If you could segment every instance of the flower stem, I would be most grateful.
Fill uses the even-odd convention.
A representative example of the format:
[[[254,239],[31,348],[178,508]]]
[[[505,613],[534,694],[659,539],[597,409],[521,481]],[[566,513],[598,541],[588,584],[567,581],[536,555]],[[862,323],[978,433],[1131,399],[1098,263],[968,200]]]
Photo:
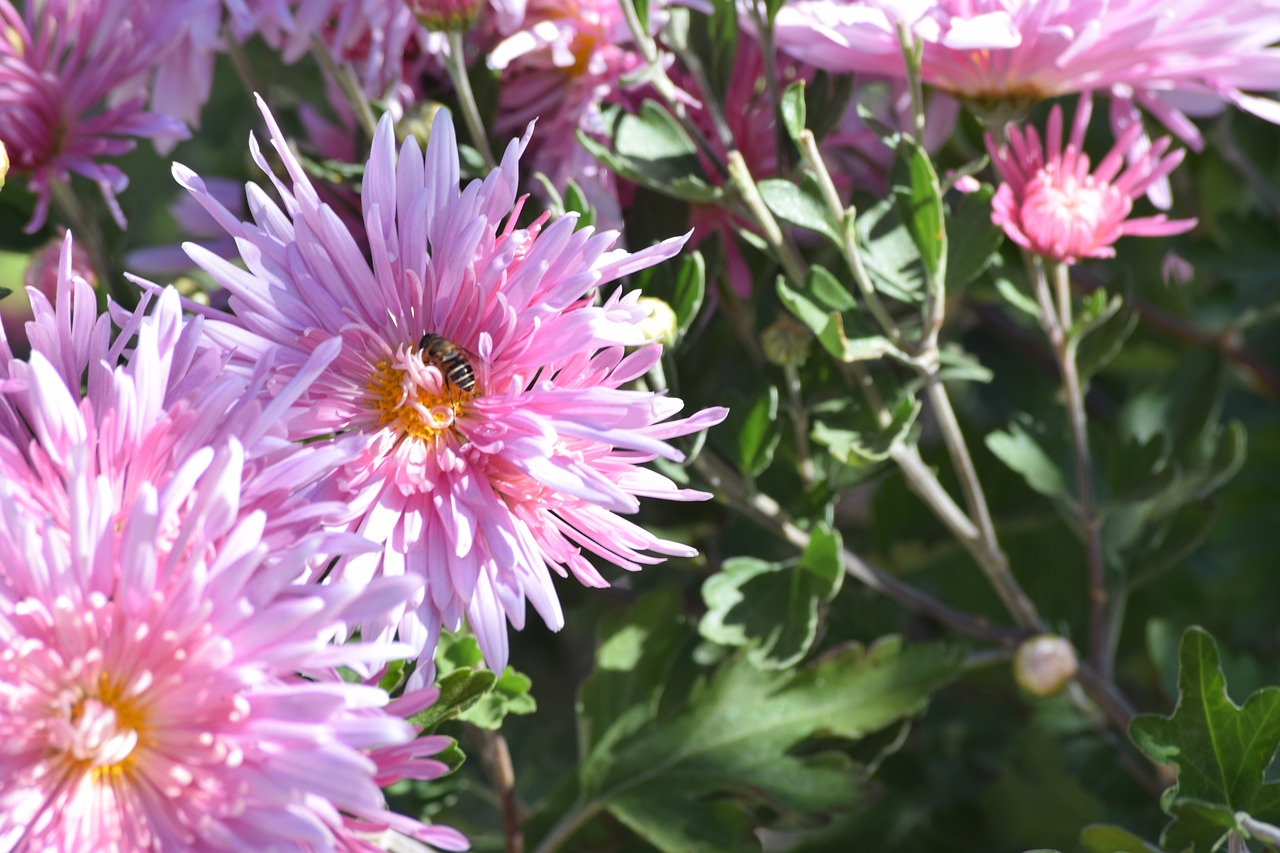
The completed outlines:
[[[1071,312],[1068,265],[1058,263],[1053,266],[1054,287],[1057,294],[1057,305],[1055,310],[1042,261],[1034,259],[1032,267],[1044,327],[1052,345],[1061,375],[1072,440],[1078,498],[1077,503],[1086,555],[1089,596],[1090,663],[1103,680],[1111,680],[1113,637],[1110,594],[1107,588],[1099,519],[1095,502],[1092,465],[1083,395],[1076,361],[1077,341],[1070,333]]]
[[[603,805],[598,801],[594,801],[588,804],[578,804],[559,819],[533,853],[554,853],[560,849],[579,829],[601,811]]]
[[[1001,644],[1014,644],[1029,635],[1021,629],[998,625],[983,617],[956,609],[863,560],[845,548],[840,555],[846,572],[870,588],[914,611],[922,613],[965,634]],[[750,487],[734,468],[710,451],[704,451],[693,463],[712,486],[717,496],[800,550],[807,548],[812,536],[796,525],[773,498]]]
[[[787,275],[798,286],[803,287],[806,279],[805,265],[792,245],[786,239],[777,221],[766,205],[740,151],[735,149],[728,152],[727,163],[730,182],[751,215],[761,229],[763,237],[773,250]]]
[[[138,292],[133,288],[128,286],[123,277],[116,275],[105,245],[105,241],[97,220],[89,216],[68,184],[55,179],[50,182],[50,196],[74,233],[73,239],[81,243],[87,251],[91,264],[101,283],[105,284],[115,301],[123,307],[131,310],[138,304]]]
[[[354,110],[361,128],[368,138],[372,139],[375,133],[377,123],[369,101],[350,67],[339,63],[333,54],[329,46],[318,34],[311,38],[315,55],[321,66],[339,88],[343,96]]]
[[[921,74],[921,45],[905,23],[900,20],[897,24],[897,31],[900,47],[903,54],[912,107],[914,138],[918,143],[923,144],[925,125],[925,115]]]
[[[499,730],[482,730],[485,762],[499,791],[503,821],[503,828],[506,845],[506,853],[523,853],[524,845],[521,829],[520,807],[515,794],[515,782],[514,771],[507,742]]]
[[[446,67],[458,98],[460,108],[473,143],[490,170],[496,168],[497,162],[492,151],[470,82],[466,65],[462,33],[452,30],[447,33],[448,47],[446,54]]]
[[[788,364],[783,366],[788,400],[787,406],[795,434],[796,450],[800,465],[800,475],[807,490],[815,483],[816,474],[808,434],[808,418],[801,396],[802,386],[798,370],[794,365]]]

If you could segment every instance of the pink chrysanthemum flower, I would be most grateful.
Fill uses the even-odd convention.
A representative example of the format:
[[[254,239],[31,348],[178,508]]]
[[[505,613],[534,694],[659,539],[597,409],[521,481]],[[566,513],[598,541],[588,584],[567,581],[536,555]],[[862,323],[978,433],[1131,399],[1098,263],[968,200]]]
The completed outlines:
[[[67,482],[72,458],[84,446],[92,449],[85,463],[92,474],[105,476],[122,508],[134,504],[137,489],[147,482],[161,487],[181,478],[193,458],[232,436],[246,449],[245,477],[238,493],[243,511],[268,510],[263,539],[274,550],[283,550],[343,511],[343,505],[314,500],[316,481],[355,454],[352,444],[296,444],[287,440],[277,412],[297,396],[338,351],[337,341],[314,354],[309,365],[282,382],[266,362],[247,376],[225,372],[218,353],[199,350],[202,319],[184,319],[176,290],[160,291],[149,314],[147,299],[132,314],[115,309],[114,316],[98,315],[96,293],[75,270],[71,234],[62,243],[53,301],[37,288],[27,288],[34,317],[24,328],[32,350],[27,360],[15,358],[4,336],[0,334],[0,459],[26,483],[21,500],[67,527]],[[279,394],[274,408],[261,399],[261,390],[270,384]]]
[[[193,459],[169,486],[139,485],[130,504],[117,503],[113,484],[84,470],[92,448],[79,447],[70,466],[66,528],[26,510],[20,494],[27,484],[19,470],[0,475],[0,849],[21,851],[176,850],[371,850],[355,833],[391,828],[449,849],[466,849],[466,840],[448,827],[430,827],[388,811],[379,788],[382,772],[366,751],[413,743],[414,730],[386,707],[387,694],[376,687],[308,677],[342,665],[362,673],[408,651],[401,645],[369,641],[333,646],[324,639],[341,622],[368,619],[409,594],[414,581],[389,578],[370,586],[293,586],[291,579],[313,555],[317,539],[299,541],[282,562],[266,564],[262,513],[241,514],[239,488],[243,454],[235,440]],[[412,773],[414,768],[396,765],[390,775]],[[161,547],[175,538],[181,548]]]
[[[52,182],[66,182],[74,172],[98,184],[115,218],[123,228],[124,220],[114,197],[129,182],[120,168],[102,161],[133,149],[136,137],[171,141],[187,137],[186,127],[172,116],[146,111],[146,78],[169,51],[187,8],[187,0],[150,5],[129,0],[31,0],[21,15],[8,0],[0,0],[0,25],[6,32],[0,43],[0,134],[16,171],[29,173],[29,186],[39,201],[28,230],[37,230],[46,218]]]
[[[1184,150],[1165,155],[1170,143],[1168,136],[1157,141],[1146,155],[1121,173],[1124,152],[1141,129],[1131,125],[1093,172],[1082,145],[1093,105],[1090,96],[1082,96],[1065,150],[1062,146],[1062,110],[1057,104],[1052,109],[1046,134],[1047,151],[1034,127],[1009,129],[1009,144],[998,147],[989,134],[985,142],[1003,182],[994,196],[992,218],[1014,242],[1031,252],[1057,262],[1074,263],[1085,257],[1113,257],[1113,245],[1122,235],[1166,236],[1185,232],[1195,226],[1196,220],[1168,220],[1163,214],[1130,220],[1133,203],[1154,182],[1166,176],[1183,160]]]
[[[1280,74],[1280,18],[1273,0],[980,0],[943,0],[891,3],[880,0],[792,0],[777,13],[776,36],[779,47],[820,68],[901,77],[905,72],[895,24],[903,19],[923,42],[922,73],[925,82],[977,102],[1013,101],[1025,104],[1070,93],[1106,91],[1116,98],[1116,120],[1126,125],[1136,120],[1133,103],[1142,106],[1193,148],[1203,143],[1188,117],[1228,102],[1271,121],[1280,123],[1280,102],[1247,93],[1272,91]]]
[[[376,133],[361,192],[370,258],[322,202],[264,105],[272,143],[293,185],[273,179],[282,207],[251,186],[252,223],[241,223],[220,208],[191,170],[176,165],[175,174],[239,241],[247,271],[191,245],[192,258],[230,291],[233,314],[206,323],[207,334],[242,370],[262,358],[300,367],[322,346],[341,338],[343,350],[295,408],[288,424],[296,439],[342,431],[361,438],[364,453],[330,477],[328,494],[348,501],[356,515],[354,530],[384,545],[379,553],[344,559],[334,577],[362,582],[378,575],[412,574],[426,579],[425,596],[407,604],[394,622],[361,625],[366,638],[394,631],[421,652],[417,683],[428,680],[438,633],[469,621],[491,666],[500,671],[507,658],[507,623],[523,626],[526,597],[553,630],[564,623],[550,574],[572,575],[591,587],[608,583],[581,553],[582,548],[630,571],[669,555],[693,555],[688,546],[660,539],[619,515],[636,511],[641,495],[691,501],[706,497],[639,465],[656,457],[681,458],[666,441],[721,421],[726,410],[711,409],[684,420],[667,421],[683,404],[665,396],[622,388],[656,363],[661,348],[650,345],[636,326],[645,314],[632,293],[596,301],[599,287],[676,254],[685,238],[676,238],[634,254],[612,249],[618,235],[577,228],[574,216],[517,229],[518,162],[525,140],[514,141],[490,176],[460,189],[456,135],[447,111],[437,114],[425,156],[411,136],[397,156],[392,122],[385,116]],[[271,174],[255,140],[252,155]]]
[[[531,121],[538,121],[538,135],[530,147],[531,170],[544,173],[554,186],[563,187],[571,177],[582,187],[600,222],[612,227],[622,224],[615,177],[575,141],[578,129],[593,135],[607,134],[602,107],[623,101],[625,78],[645,65],[618,0],[529,0],[522,27],[497,44],[488,54],[488,65],[501,73],[499,107],[494,129],[505,138],[519,136]],[[658,27],[665,18],[664,2],[651,2],[651,22]]]

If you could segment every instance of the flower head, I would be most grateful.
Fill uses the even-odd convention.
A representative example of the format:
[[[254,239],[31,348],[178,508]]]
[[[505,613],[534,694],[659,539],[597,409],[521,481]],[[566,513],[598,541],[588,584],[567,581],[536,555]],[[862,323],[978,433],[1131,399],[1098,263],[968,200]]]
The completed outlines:
[[[522,26],[495,46],[488,55],[489,66],[501,73],[499,114],[494,130],[507,137],[517,136],[536,118],[539,134],[530,147],[533,169],[546,174],[554,186],[563,186],[571,177],[582,186],[600,222],[618,226],[622,221],[614,176],[576,143],[576,132],[606,134],[603,106],[622,102],[626,77],[645,65],[618,0],[529,0]],[[659,24],[666,15],[661,3],[652,3],[651,19]]]
[[[21,15],[8,0],[0,0],[0,27],[5,30],[0,49],[0,132],[15,172],[29,172],[29,185],[39,201],[28,230],[38,229],[46,217],[53,181],[66,182],[74,172],[97,183],[118,222],[124,221],[114,197],[127,186],[127,177],[118,167],[102,161],[133,149],[136,138],[177,140],[188,135],[183,123],[165,114],[146,111],[146,78],[171,49],[189,1],[147,5],[129,0],[32,0]]]
[[[34,317],[23,329],[32,349],[28,359],[16,359],[3,335],[0,340],[0,459],[25,485],[20,499],[66,528],[72,460],[84,447],[90,450],[81,466],[110,486],[122,513],[137,500],[137,490],[148,483],[161,488],[189,477],[193,459],[233,437],[246,455],[237,495],[242,513],[269,509],[262,537],[271,549],[268,558],[320,527],[322,519],[339,514],[342,505],[315,501],[314,486],[322,475],[351,457],[356,448],[326,443],[299,445],[287,441],[275,411],[262,400],[261,389],[271,384],[277,392],[278,406],[288,405],[336,353],[338,342],[315,354],[309,365],[284,382],[267,362],[248,374],[227,373],[217,352],[199,352],[202,321],[184,319],[176,290],[166,289],[143,301],[135,311],[98,316],[95,291],[76,269],[73,240],[69,233],[62,244],[52,299],[35,286],[26,289]]]
[[[624,388],[658,361],[660,347],[646,345],[636,293],[597,298],[600,286],[676,254],[685,238],[676,238],[634,254],[612,249],[618,235],[579,227],[574,216],[518,228],[517,165],[525,140],[511,143],[498,170],[460,188],[458,152],[449,113],[437,114],[425,155],[410,137],[397,154],[391,120],[384,117],[376,133],[361,193],[369,258],[318,196],[264,105],[273,146],[284,162],[291,185],[276,180],[279,207],[254,186],[249,194],[255,222],[239,223],[207,194],[200,178],[179,165],[174,173],[239,241],[247,271],[191,245],[191,257],[231,292],[231,314],[211,313],[205,328],[211,342],[227,350],[230,368],[245,370],[262,357],[301,369],[317,349],[340,339],[342,350],[287,416],[291,436],[301,438],[341,431],[363,443],[359,457],[327,478],[324,494],[350,503],[355,531],[383,545],[378,553],[344,558],[333,576],[361,582],[380,575],[410,574],[426,579],[425,595],[406,604],[395,620],[361,625],[362,637],[398,634],[421,652],[418,681],[429,679],[431,655],[441,630],[469,621],[491,666],[500,670],[507,658],[506,622],[522,627],[526,598],[554,630],[564,623],[550,574],[573,575],[590,587],[608,584],[581,551],[630,570],[693,550],[657,537],[619,515],[636,511],[641,496],[686,500],[705,498],[640,465],[656,457],[681,457],[666,441],[721,421],[722,408],[669,422],[683,404],[666,396]],[[254,159],[271,175],[255,142]]]
[[[1051,111],[1046,137],[1047,150],[1034,127],[1009,129],[1009,144],[998,147],[989,134],[985,141],[1003,182],[993,200],[993,222],[1002,227],[1010,238],[1029,251],[1058,262],[1073,263],[1085,257],[1111,257],[1114,253],[1113,245],[1122,235],[1163,236],[1185,232],[1196,225],[1196,220],[1168,220],[1163,214],[1130,220],[1133,204],[1153,182],[1167,176],[1182,160],[1184,151],[1165,155],[1170,143],[1169,137],[1159,139],[1143,157],[1122,172],[1123,154],[1141,129],[1138,125],[1131,126],[1092,172],[1082,145],[1093,105],[1088,95],[1081,98],[1067,145],[1062,147],[1062,110],[1057,104]]]
[[[416,837],[466,846],[458,834],[390,813],[379,790],[379,765],[366,751],[411,743],[415,732],[398,714],[388,713],[386,693],[375,687],[307,676],[344,665],[362,673],[408,651],[402,646],[370,641],[334,646],[325,640],[337,623],[381,612],[413,588],[409,579],[388,579],[367,588],[293,585],[291,579],[313,555],[320,538],[305,538],[275,565],[266,564],[262,512],[242,514],[239,506],[243,451],[233,439],[191,458],[184,474],[162,487],[143,482],[122,504],[112,482],[89,472],[90,447],[79,447],[69,465],[65,527],[50,515],[30,512],[21,494],[28,482],[22,471],[0,469],[0,827],[0,847],[29,850],[285,850],[350,849],[353,829],[391,827]]]
[[[921,74],[926,83],[981,103],[1008,102],[1024,105],[1070,93],[1106,91],[1123,102],[1125,113],[1136,101],[1188,143],[1198,148],[1201,138],[1183,111],[1194,114],[1226,101],[1274,122],[1280,122],[1280,103],[1248,93],[1272,91],[1280,69],[1280,16],[1271,0],[1223,3],[1212,0],[943,0],[888,3],[883,0],[792,0],[779,11],[776,22],[778,47],[820,68],[901,77],[905,72],[897,31],[900,20],[923,42]]]

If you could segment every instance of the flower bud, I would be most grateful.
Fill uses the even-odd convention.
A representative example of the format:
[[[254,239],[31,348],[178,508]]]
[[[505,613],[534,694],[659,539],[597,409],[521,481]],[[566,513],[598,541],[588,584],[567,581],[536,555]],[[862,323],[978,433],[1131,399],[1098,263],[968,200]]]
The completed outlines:
[[[809,329],[802,323],[790,315],[782,315],[765,329],[761,336],[761,343],[766,359],[774,364],[785,367],[797,367],[805,362],[810,353],[813,336]]]
[[[1033,637],[1023,642],[1016,652],[1013,665],[1014,676],[1018,685],[1031,695],[1042,698],[1054,695],[1060,691],[1075,677],[1078,667],[1077,655],[1072,644],[1060,636],[1045,634]]]
[[[406,4],[423,26],[432,31],[449,32],[466,32],[476,23],[484,0],[406,0]]]
[[[676,342],[679,326],[678,318],[674,311],[668,303],[655,297],[641,296],[637,302],[637,306],[650,309],[650,315],[639,322],[638,326],[641,332],[650,340],[668,347],[673,346]]]
[[[9,158],[3,140],[0,140],[0,188],[4,188],[5,178],[9,169]]]

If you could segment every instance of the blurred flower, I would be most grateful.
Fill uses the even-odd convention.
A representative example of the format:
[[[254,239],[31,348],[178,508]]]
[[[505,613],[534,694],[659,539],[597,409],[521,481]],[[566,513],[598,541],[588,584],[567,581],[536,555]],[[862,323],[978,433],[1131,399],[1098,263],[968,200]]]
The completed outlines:
[[[1126,124],[1136,121],[1135,103],[1145,109],[1197,150],[1203,141],[1186,114],[1197,115],[1229,103],[1274,122],[1280,122],[1280,102],[1245,93],[1274,90],[1280,71],[1280,20],[1274,0],[1242,0],[1226,3],[1210,0],[941,0],[892,4],[867,0],[793,0],[780,9],[775,23],[778,47],[805,61],[829,70],[901,77],[905,72],[895,23],[902,19],[923,43],[922,72],[924,82],[980,103],[1010,102],[1022,106],[1069,93],[1106,91],[1116,98],[1113,118]]]
[[[1195,273],[1195,266],[1175,252],[1171,250],[1165,254],[1161,264],[1161,274],[1163,282],[1167,286],[1172,283],[1179,285],[1187,285],[1193,280]]]
[[[1140,197],[1151,183],[1166,176],[1182,161],[1185,151],[1164,155],[1170,144],[1168,136],[1157,141],[1144,157],[1121,173],[1124,152],[1142,129],[1136,124],[1127,129],[1091,174],[1089,157],[1082,150],[1092,107],[1090,96],[1080,98],[1067,148],[1062,148],[1062,109],[1056,104],[1051,111],[1046,135],[1047,151],[1034,127],[1009,127],[1009,143],[998,147],[988,133],[986,146],[1003,181],[994,197],[992,219],[1014,242],[1031,252],[1058,262],[1073,263],[1085,257],[1113,257],[1113,245],[1122,235],[1165,236],[1186,232],[1196,225],[1196,219],[1169,221],[1163,214],[1129,220],[1135,198]]]
[[[182,193],[167,210],[184,237],[201,239],[204,246],[224,257],[235,257],[237,252],[234,242],[204,208],[188,194]],[[180,245],[175,243],[170,245],[152,246],[135,249],[127,253],[124,267],[135,274],[163,280],[184,274],[193,269],[193,264]],[[246,208],[243,184],[239,181],[223,178],[211,178],[208,182],[209,191],[217,197],[222,205],[238,216],[244,215]]]
[[[612,228],[622,225],[615,177],[576,142],[577,130],[600,136],[608,133],[601,107],[622,102],[625,77],[645,66],[618,0],[529,0],[522,27],[495,46],[488,56],[489,67],[501,72],[498,113],[494,129],[504,138],[518,137],[530,122],[538,120],[538,136],[530,145],[531,170],[546,174],[553,186],[563,187],[572,177],[583,189],[600,223]],[[650,24],[658,27],[665,18],[662,1],[650,3]]]
[[[681,458],[665,440],[721,421],[724,409],[707,410],[685,420],[667,421],[683,406],[679,400],[620,387],[645,373],[661,356],[638,328],[645,314],[633,292],[596,301],[598,287],[675,255],[685,240],[679,237],[634,254],[612,249],[618,235],[580,228],[572,215],[518,229],[518,162],[525,140],[511,143],[499,169],[461,189],[454,128],[446,110],[437,113],[425,155],[410,137],[397,156],[392,122],[379,123],[361,194],[371,259],[318,197],[264,104],[272,143],[293,186],[275,181],[281,208],[255,186],[249,191],[256,222],[236,223],[189,169],[176,165],[175,174],[239,241],[247,272],[193,245],[192,258],[232,293],[233,311],[205,324],[209,340],[226,349],[231,369],[247,370],[263,358],[300,369],[317,349],[340,339],[343,350],[288,416],[291,437],[304,438],[341,431],[363,441],[363,454],[329,479],[325,494],[351,503],[354,530],[384,546],[379,553],[343,559],[332,577],[362,582],[378,575],[412,574],[427,579],[425,596],[408,603],[395,621],[361,624],[362,637],[398,634],[420,653],[415,685],[430,680],[432,653],[442,628],[455,629],[468,618],[491,667],[500,672],[507,659],[506,621],[523,626],[526,597],[553,630],[564,624],[550,572],[602,587],[608,583],[580,553],[582,547],[629,571],[671,555],[692,555],[692,548],[660,539],[617,514],[637,511],[640,496],[687,500],[706,498],[640,466],[655,457]],[[273,174],[255,141],[253,157],[268,175]]]
[[[8,0],[0,0],[0,26],[5,30],[0,47],[0,132],[15,171],[29,173],[29,187],[38,199],[28,231],[36,230],[45,222],[53,182],[66,182],[74,172],[98,184],[117,223],[125,222],[114,195],[126,187],[129,179],[118,167],[101,161],[131,151],[137,137],[171,141],[188,136],[185,126],[174,117],[145,110],[148,77],[173,46],[172,42],[192,0],[154,4],[137,3],[133,0],[31,0],[20,14]]]
[[[381,767],[366,751],[399,745],[413,750],[414,729],[387,708],[384,690],[339,679],[315,680],[303,675],[340,666],[367,673],[370,662],[405,656],[403,645],[366,641],[334,646],[324,640],[337,623],[384,611],[415,586],[408,578],[385,579],[372,585],[294,586],[288,581],[315,553],[315,537],[295,543],[282,564],[266,566],[262,513],[240,513],[241,449],[233,439],[207,454],[203,465],[163,487],[143,481],[121,503],[109,478],[88,473],[94,446],[78,446],[69,465],[65,529],[52,536],[49,519],[25,511],[23,474],[0,466],[0,767],[0,846],[26,850],[278,850],[371,849],[344,842],[355,830],[391,828],[454,850],[466,848],[461,835],[389,812],[379,789]]]

